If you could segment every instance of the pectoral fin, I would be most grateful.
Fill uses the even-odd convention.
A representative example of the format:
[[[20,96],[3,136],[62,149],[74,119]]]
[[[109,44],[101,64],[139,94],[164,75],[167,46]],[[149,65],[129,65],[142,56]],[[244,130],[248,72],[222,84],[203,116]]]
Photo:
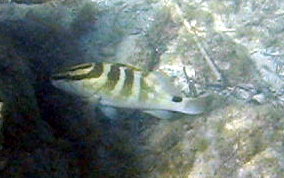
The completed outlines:
[[[101,97],[95,94],[90,97],[86,97],[82,99],[88,102],[93,105],[97,105],[96,106],[100,104],[101,102]]]
[[[99,107],[103,114],[110,119],[114,120],[115,119],[119,116],[117,109],[113,107],[107,106],[101,106]]]
[[[181,112],[192,115],[196,115],[201,114],[205,111],[206,111],[206,109],[210,103],[211,97],[210,95],[206,93],[196,98],[184,98],[185,105],[184,106],[180,111]]]
[[[170,111],[160,110],[147,110],[143,111],[143,112],[158,118],[163,119],[172,119],[174,118],[174,114]]]

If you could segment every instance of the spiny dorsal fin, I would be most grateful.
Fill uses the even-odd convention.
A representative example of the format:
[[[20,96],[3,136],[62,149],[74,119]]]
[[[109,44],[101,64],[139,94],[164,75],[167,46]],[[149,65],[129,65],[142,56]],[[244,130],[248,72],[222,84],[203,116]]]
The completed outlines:
[[[108,63],[112,65],[117,65],[118,67],[122,66],[120,67],[125,67],[131,69],[135,71],[143,71],[143,70],[135,66],[129,64],[115,63],[108,62],[104,62],[104,63]]]

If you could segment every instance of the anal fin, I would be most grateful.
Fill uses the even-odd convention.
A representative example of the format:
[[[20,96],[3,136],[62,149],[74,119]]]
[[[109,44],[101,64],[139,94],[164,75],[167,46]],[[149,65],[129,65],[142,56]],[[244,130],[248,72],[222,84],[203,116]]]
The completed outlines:
[[[170,111],[160,110],[144,110],[143,112],[158,118],[163,119],[173,119],[174,117],[174,113]]]

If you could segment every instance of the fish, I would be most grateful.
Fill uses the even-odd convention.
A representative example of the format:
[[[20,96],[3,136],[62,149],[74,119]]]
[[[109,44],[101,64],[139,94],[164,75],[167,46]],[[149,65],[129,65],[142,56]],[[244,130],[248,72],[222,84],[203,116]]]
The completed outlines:
[[[161,72],[143,70],[133,66],[126,64],[106,62],[92,62],[90,63],[84,63],[61,69],[61,70],[51,75],[50,79],[53,86],[73,95],[77,96],[97,106],[101,106],[110,109],[103,109],[105,114],[113,113],[111,108],[117,108],[136,109],[160,118],[171,118],[170,113],[180,113],[192,115],[197,115],[204,112],[208,103],[208,93],[196,98],[182,97],[181,92],[174,86],[169,77]]]

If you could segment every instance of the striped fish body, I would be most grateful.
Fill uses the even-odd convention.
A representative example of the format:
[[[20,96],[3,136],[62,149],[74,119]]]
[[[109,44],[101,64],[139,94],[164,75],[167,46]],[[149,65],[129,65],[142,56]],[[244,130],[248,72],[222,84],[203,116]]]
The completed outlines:
[[[206,101],[205,97],[198,98],[194,99],[190,98],[183,98],[178,95],[179,93],[177,89],[172,87],[172,86],[166,77],[160,73],[156,72],[146,72],[140,69],[128,65],[116,63],[109,63],[106,62],[102,63],[87,63],[78,65],[64,69],[51,77],[52,84],[56,87],[84,98],[91,102],[98,103],[102,105],[124,108],[129,108],[145,110],[160,110],[175,111],[190,114],[198,114],[204,111]]]

